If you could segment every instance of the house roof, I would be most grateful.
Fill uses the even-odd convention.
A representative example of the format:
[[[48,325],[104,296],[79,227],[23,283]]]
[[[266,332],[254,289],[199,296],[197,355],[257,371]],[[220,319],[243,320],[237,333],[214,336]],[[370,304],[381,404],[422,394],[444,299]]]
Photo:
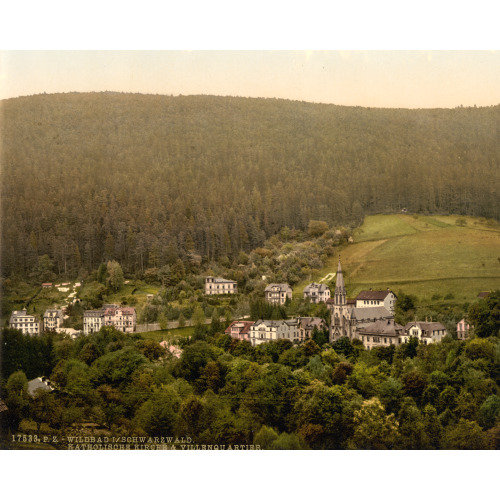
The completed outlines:
[[[356,300],[384,300],[391,292],[392,294],[391,290],[387,289],[388,290],[364,290],[360,292],[356,298]]]
[[[282,292],[286,292],[290,291],[291,293],[292,289],[291,286],[285,283],[270,283],[265,289],[266,292],[271,292],[273,288],[274,287],[278,287]]]
[[[297,320],[267,320],[259,319],[259,320],[255,322],[252,326],[256,326],[263,325],[267,327],[270,327],[277,328],[284,324],[292,326],[296,326],[297,324]]]
[[[446,330],[446,327],[442,323],[438,322],[410,322],[405,325],[404,330],[407,333],[411,327],[417,326],[423,331],[425,335],[431,335],[432,331],[439,330]]]
[[[131,307],[116,308],[114,307],[112,308],[106,308],[104,314],[107,316],[113,316],[118,314],[119,311],[123,315],[131,315],[135,314],[135,308]]]
[[[328,286],[324,284],[320,284],[313,282],[305,287],[304,289],[304,293],[307,293],[314,289],[318,289],[316,290],[320,293],[327,291],[325,290],[329,290],[329,288]]]
[[[357,333],[364,334],[372,334],[390,336],[394,337],[400,335],[403,330],[403,326],[394,322],[394,320],[379,320],[361,327],[357,328]]]
[[[232,280],[230,280],[218,277],[207,276],[205,279],[206,280],[210,278],[214,280],[214,283],[237,283],[236,281]]]
[[[252,321],[233,321],[230,325],[225,331],[226,334],[230,334],[231,332],[232,327],[236,325],[241,325],[242,327],[239,333],[241,334],[245,334],[249,332],[251,326],[255,323]]]
[[[489,296],[490,292],[481,292],[476,296],[479,298],[485,298]]]
[[[57,309],[47,309],[45,312],[43,318],[55,317],[53,316],[61,318],[63,317],[62,311]]]
[[[316,317],[299,317],[297,318],[300,324],[301,328],[308,329],[306,330],[313,329],[315,328],[313,327],[318,327],[318,328],[325,324],[325,322],[322,318]]]
[[[52,391],[54,389],[53,388],[48,380],[44,378],[40,377],[38,377],[28,382],[28,387],[27,389],[29,394],[33,396],[34,395],[36,390],[41,389],[48,391]]]

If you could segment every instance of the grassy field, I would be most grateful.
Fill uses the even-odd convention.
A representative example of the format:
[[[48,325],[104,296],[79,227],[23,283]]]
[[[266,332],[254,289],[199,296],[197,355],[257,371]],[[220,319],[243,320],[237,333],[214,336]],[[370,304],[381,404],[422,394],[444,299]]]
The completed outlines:
[[[354,234],[354,242],[342,250],[341,259],[348,293],[352,298],[363,289],[381,289],[388,288],[417,296],[424,303],[431,302],[432,296],[453,296],[455,301],[466,302],[475,300],[478,292],[500,288],[500,225],[494,222],[470,217],[452,216],[428,216],[396,215],[381,215],[366,217],[364,223]],[[311,278],[316,281],[336,270],[339,256],[335,255],[320,272],[315,273]],[[299,296],[308,280],[296,285],[295,290]],[[332,291],[335,283],[334,278],[330,283]]]

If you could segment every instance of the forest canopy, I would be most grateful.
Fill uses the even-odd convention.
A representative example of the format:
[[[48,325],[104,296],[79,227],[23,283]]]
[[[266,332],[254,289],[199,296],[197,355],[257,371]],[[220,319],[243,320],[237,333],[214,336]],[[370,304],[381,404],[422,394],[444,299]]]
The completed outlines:
[[[2,275],[27,275],[40,269],[40,257],[49,256],[58,275],[76,275],[81,270],[94,271],[102,262],[117,261],[126,273],[143,273],[147,268],[232,258],[263,245],[266,239],[284,227],[311,232],[311,221],[324,221],[331,226],[356,226],[366,214],[400,212],[459,214],[499,219],[500,168],[499,135],[500,107],[415,110],[348,107],[281,100],[202,96],[177,97],[110,93],[82,94],[75,93],[26,97],[1,101],[2,227]]]

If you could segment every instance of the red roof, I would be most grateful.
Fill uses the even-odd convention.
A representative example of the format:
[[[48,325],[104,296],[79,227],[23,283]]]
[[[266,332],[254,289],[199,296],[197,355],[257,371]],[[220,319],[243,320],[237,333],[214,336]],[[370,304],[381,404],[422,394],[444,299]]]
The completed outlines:
[[[243,328],[239,331],[239,334],[244,334],[249,333],[250,329],[250,327],[255,323],[252,321],[233,321],[230,325],[225,331],[226,334],[231,334],[231,329],[233,325],[238,324],[243,324]]]

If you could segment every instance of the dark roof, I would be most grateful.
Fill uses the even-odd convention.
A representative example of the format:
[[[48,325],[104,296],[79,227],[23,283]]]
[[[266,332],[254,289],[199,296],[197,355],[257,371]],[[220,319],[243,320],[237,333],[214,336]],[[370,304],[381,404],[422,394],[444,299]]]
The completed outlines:
[[[345,286],[344,282],[342,269],[341,266],[340,258],[339,256],[338,268],[336,278],[336,293],[340,291],[345,290]]]
[[[392,293],[391,290],[387,289],[388,290],[364,290],[360,292],[356,298],[356,300],[384,300],[387,296],[388,294]]]
[[[372,334],[390,336],[397,336],[403,332],[403,326],[394,322],[394,320],[379,320],[375,322],[362,327],[358,327],[356,331],[360,334]]]
[[[360,307],[352,309],[352,317],[361,322],[382,319],[392,319],[393,317],[392,313],[386,308],[382,306],[374,307],[366,307],[362,308]]]
[[[476,296],[479,298],[485,298],[489,296],[490,292],[481,292]]]
[[[319,293],[320,292],[327,292],[325,291],[330,289],[329,288],[328,286],[324,284],[320,284],[313,282],[305,287],[304,289],[304,293],[308,293],[314,289],[317,289]]]
[[[287,292],[292,291],[292,289],[290,285],[286,283],[271,283],[265,288],[265,292],[269,292],[274,290],[272,290],[273,287],[277,287],[283,292]]]

